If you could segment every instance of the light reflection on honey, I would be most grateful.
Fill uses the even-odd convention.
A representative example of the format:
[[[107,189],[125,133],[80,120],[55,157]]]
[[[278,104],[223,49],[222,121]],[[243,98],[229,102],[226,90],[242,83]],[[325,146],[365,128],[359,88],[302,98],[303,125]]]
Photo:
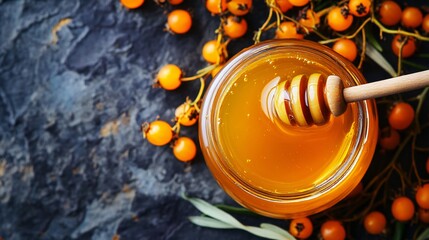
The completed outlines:
[[[283,80],[290,79],[299,74],[310,74],[316,71],[327,76],[333,73],[322,65],[306,60],[305,56],[284,55],[272,55],[268,58],[259,60],[242,69],[227,88],[227,92],[221,101],[218,113],[218,126],[219,138],[228,166],[245,182],[251,183],[258,189],[276,194],[287,194],[310,189],[324,181],[337,170],[352,147],[357,127],[354,121],[357,115],[357,108],[356,104],[350,104],[346,112],[340,117],[332,117],[326,125],[309,127],[284,126],[262,109],[261,102],[268,96],[262,96],[264,87],[274,78],[278,76]]]

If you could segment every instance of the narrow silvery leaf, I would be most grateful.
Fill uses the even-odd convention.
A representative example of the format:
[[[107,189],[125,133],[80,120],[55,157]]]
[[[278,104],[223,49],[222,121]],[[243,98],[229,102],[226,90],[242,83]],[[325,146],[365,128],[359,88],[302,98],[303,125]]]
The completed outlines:
[[[234,229],[235,227],[228,224],[215,219],[209,217],[199,216],[192,216],[188,219],[193,223],[200,226],[205,227],[221,229]]]
[[[287,238],[276,232],[274,232],[270,230],[256,227],[250,226],[246,226],[242,229],[249,232],[257,236],[269,239],[280,240],[287,240],[290,238]]]
[[[366,55],[369,57],[376,63],[381,67],[388,73],[393,77],[396,77],[397,75],[395,71],[391,65],[389,63],[382,55],[382,54],[375,49],[371,44],[366,44]]]
[[[186,199],[192,203],[196,208],[204,214],[211,217],[221,221],[229,224],[237,228],[242,228],[243,226],[241,223],[232,216],[224,211],[216,207],[201,199],[191,198],[184,197]]]
[[[429,228],[427,229],[418,236],[417,240],[424,240],[429,239]]]
[[[281,235],[287,239],[295,239],[290,233],[283,229],[277,226],[267,223],[263,223],[259,226],[261,226],[261,228],[270,230],[277,233]]]

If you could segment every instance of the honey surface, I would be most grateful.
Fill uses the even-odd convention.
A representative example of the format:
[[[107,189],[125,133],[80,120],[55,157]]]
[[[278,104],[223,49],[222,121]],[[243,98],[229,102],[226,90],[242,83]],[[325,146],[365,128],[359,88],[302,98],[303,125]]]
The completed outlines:
[[[349,104],[347,111],[340,117],[331,117],[330,122],[323,126],[303,127],[291,126],[280,128],[265,114],[261,106],[261,95],[263,87],[274,78],[280,76],[282,80],[291,79],[296,75],[301,74],[309,75],[314,72],[318,72],[328,76],[336,71],[317,63],[306,60],[305,53],[291,53],[266,56],[262,59],[243,67],[236,73],[235,80],[226,88],[227,92],[221,101],[217,114],[219,140],[222,146],[225,159],[230,168],[234,170],[241,180],[255,187],[260,190],[276,194],[288,194],[306,190],[311,188],[327,179],[332,173],[336,171],[350,150],[357,131],[355,121],[357,114],[357,105]]]

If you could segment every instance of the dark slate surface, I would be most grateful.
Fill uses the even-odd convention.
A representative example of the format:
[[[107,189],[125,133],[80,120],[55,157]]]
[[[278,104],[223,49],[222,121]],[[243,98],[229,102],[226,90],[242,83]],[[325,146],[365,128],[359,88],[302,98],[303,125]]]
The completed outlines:
[[[182,191],[214,202],[231,202],[211,177],[200,154],[190,167],[174,159],[168,147],[153,147],[142,139],[139,128],[141,122],[154,120],[158,116],[166,120],[173,119],[174,110],[187,96],[194,97],[199,87],[198,82],[185,84],[179,91],[169,92],[152,88],[152,80],[158,68],[167,63],[176,63],[190,75],[205,65],[200,56],[200,50],[204,42],[211,38],[218,24],[217,19],[210,16],[202,6],[201,1],[191,1],[180,7],[192,9],[195,20],[191,33],[180,37],[163,31],[166,20],[165,10],[148,0],[143,8],[133,11],[125,10],[117,0],[82,1],[24,1],[0,1],[0,215],[0,236],[6,239],[110,239],[116,232],[124,239],[176,239],[203,238],[218,239],[223,233],[190,225],[186,216],[199,213],[179,196]],[[63,18],[72,18],[71,22],[58,31],[58,42],[54,45],[51,30]],[[182,130],[184,134],[198,139],[195,127]],[[230,231],[231,237],[242,235],[240,231]]]
[[[170,92],[152,88],[152,80],[158,68],[167,63],[176,63],[190,75],[206,65],[199,56],[203,43],[212,38],[219,21],[207,13],[201,1],[189,1],[178,8],[193,9],[194,24],[190,33],[182,36],[171,35],[162,30],[166,21],[165,10],[147,0],[143,8],[133,11],[124,10],[117,0],[38,0],[0,0],[0,239],[110,239],[117,233],[124,239],[257,239],[252,235],[235,230],[221,231],[200,228],[189,223],[186,216],[199,214],[190,204],[180,198],[181,191],[214,202],[233,203],[217,185],[207,169],[200,152],[193,164],[189,166],[175,160],[168,147],[154,147],[142,139],[139,129],[140,122],[153,120],[158,116],[165,120],[173,118],[174,110],[187,96],[194,97],[199,86],[198,82],[184,84],[178,91]],[[58,31],[58,42],[53,44],[52,28],[63,18],[71,18],[71,22]],[[231,53],[251,44],[250,32],[247,38],[231,42]],[[264,20],[266,10],[248,20],[253,31]],[[182,129],[184,134],[197,139],[196,127]],[[250,217],[241,217],[250,224],[273,220]],[[385,73],[375,73],[377,78],[387,77]],[[285,221],[274,221],[278,225],[286,227]],[[262,7],[262,1],[258,1],[255,9]]]

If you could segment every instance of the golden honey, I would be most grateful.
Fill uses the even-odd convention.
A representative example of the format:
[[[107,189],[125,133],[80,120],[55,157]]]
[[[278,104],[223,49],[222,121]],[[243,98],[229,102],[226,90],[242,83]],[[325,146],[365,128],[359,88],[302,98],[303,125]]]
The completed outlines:
[[[322,126],[303,127],[284,125],[272,113],[272,96],[264,90],[272,84],[272,80],[278,77],[283,81],[300,74],[320,73],[326,76],[333,74],[338,75],[346,86],[364,83],[364,78],[354,66],[327,48],[312,42],[288,40],[290,41],[272,41],[255,46],[241,53],[229,62],[214,80],[207,92],[202,109],[200,127],[200,141],[207,164],[218,182],[231,197],[244,206],[257,212],[271,217],[286,218],[313,214],[333,205],[347,195],[359,182],[370,163],[377,139],[377,122],[374,101],[366,101],[350,104],[344,114],[338,117],[331,117],[328,123]]]

